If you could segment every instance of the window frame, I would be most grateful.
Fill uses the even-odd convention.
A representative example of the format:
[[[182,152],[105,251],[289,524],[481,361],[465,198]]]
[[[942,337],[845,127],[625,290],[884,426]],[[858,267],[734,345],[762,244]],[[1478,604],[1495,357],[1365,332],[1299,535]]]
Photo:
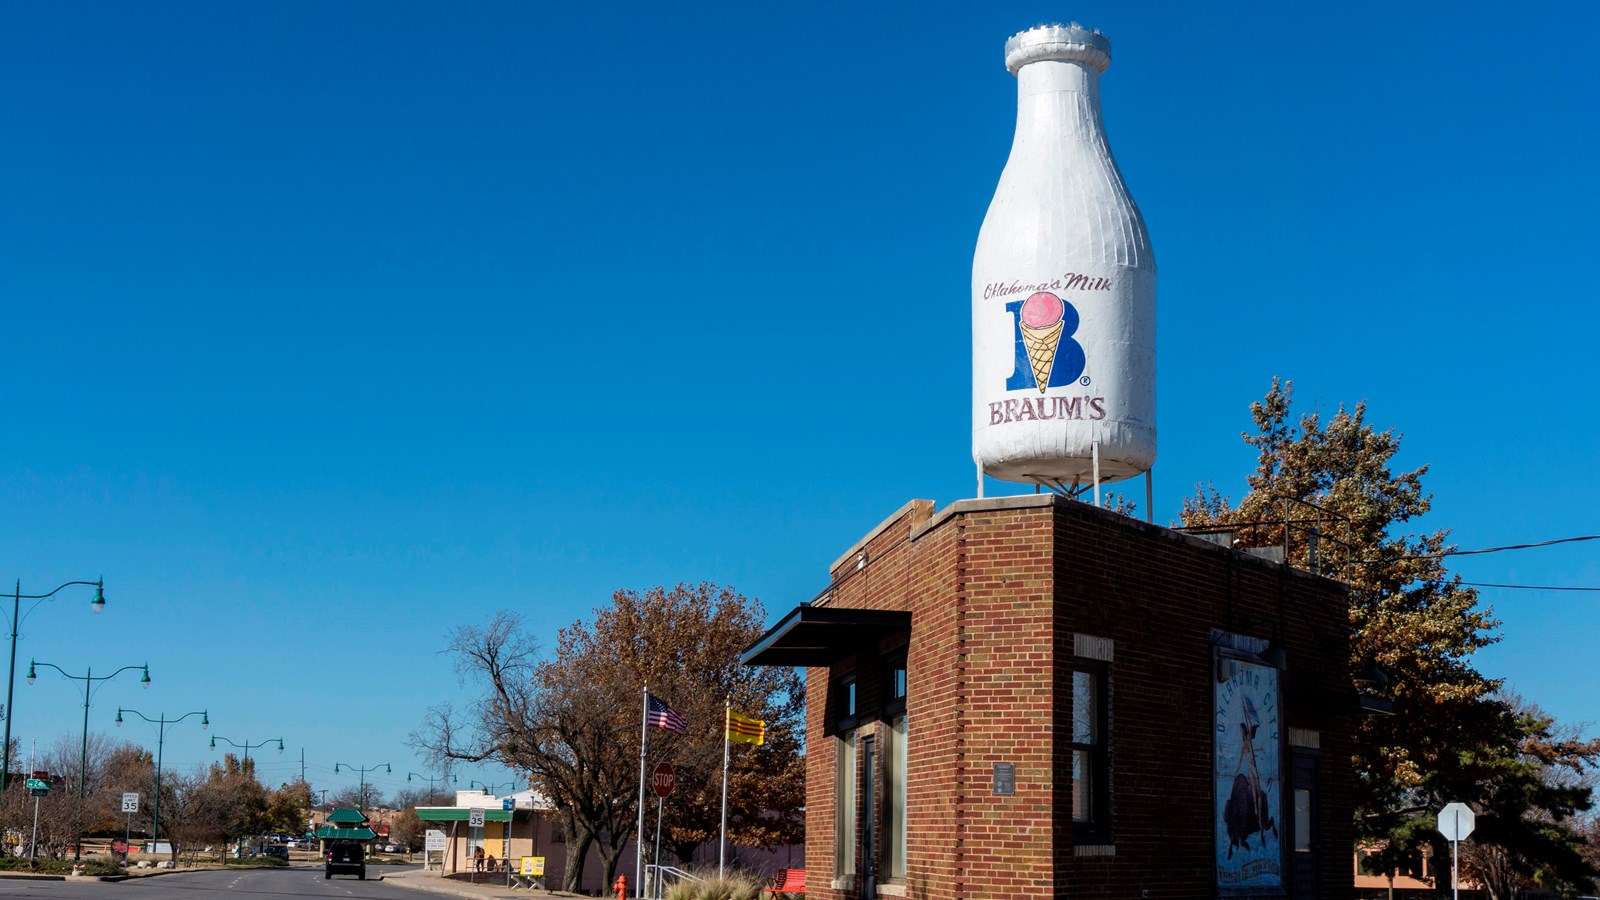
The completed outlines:
[[[836,682],[836,731],[841,733],[855,729],[859,723],[859,713],[860,693],[856,673],[839,676]]]
[[[881,831],[878,865],[885,882],[904,884],[908,870],[908,855],[909,721],[902,707],[901,711],[885,718],[881,753],[884,765],[883,794],[881,802],[884,822]]]
[[[885,658],[883,673],[883,716],[886,720],[904,713],[909,683],[905,653],[904,652]]]
[[[1090,677],[1094,698],[1093,740],[1087,744],[1075,741],[1071,729],[1066,736],[1070,757],[1074,762],[1080,752],[1087,753],[1090,770],[1085,780],[1089,791],[1087,820],[1080,821],[1076,816],[1078,781],[1072,778],[1073,838],[1075,844],[1108,844],[1112,842],[1110,755],[1110,665],[1101,661],[1076,656],[1071,667],[1074,708],[1077,702],[1077,676],[1081,671]]]
[[[860,834],[858,784],[859,757],[858,732],[854,728],[840,730],[835,737],[835,771],[834,796],[835,812],[834,835],[834,864],[836,877],[852,877],[857,867],[858,849]]]

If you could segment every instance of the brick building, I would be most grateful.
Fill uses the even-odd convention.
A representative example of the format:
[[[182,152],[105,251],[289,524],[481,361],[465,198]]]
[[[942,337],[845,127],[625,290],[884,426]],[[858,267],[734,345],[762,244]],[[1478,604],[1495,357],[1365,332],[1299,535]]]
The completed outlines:
[[[1350,677],[1346,596],[1340,583],[1272,561],[1051,494],[958,502],[936,513],[930,501],[911,501],[833,563],[830,589],[787,615],[743,655],[747,664],[805,666],[807,690],[807,884],[812,900],[905,897],[956,900],[994,897],[1195,898],[1237,895],[1350,898],[1352,830],[1349,732],[1359,703]]]

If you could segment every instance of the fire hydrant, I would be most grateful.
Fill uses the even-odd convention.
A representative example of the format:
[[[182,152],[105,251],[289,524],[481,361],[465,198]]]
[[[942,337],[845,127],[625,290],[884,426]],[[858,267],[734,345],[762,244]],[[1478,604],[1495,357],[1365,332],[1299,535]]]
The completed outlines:
[[[625,874],[619,874],[612,887],[616,892],[617,900],[627,900],[627,879]]]

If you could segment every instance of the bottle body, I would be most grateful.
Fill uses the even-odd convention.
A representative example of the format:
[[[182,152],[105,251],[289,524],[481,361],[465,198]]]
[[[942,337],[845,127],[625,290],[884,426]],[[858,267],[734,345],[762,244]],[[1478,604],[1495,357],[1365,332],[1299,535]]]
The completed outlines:
[[[984,473],[1004,480],[1069,486],[1126,479],[1149,470],[1155,459],[1155,265],[1142,217],[1128,192],[1106,142],[1100,116],[1098,80],[1110,58],[1104,37],[1073,26],[1045,26],[1015,36],[1007,45],[1007,62],[1018,77],[1018,120],[1013,146],[979,234],[973,265],[973,455]]]

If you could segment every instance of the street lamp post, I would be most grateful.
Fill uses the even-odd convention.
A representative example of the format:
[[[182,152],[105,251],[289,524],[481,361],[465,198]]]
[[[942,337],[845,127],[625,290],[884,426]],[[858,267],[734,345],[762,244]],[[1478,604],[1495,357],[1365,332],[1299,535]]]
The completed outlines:
[[[485,784],[474,781],[469,781],[469,789],[476,788],[482,789],[486,793],[492,796],[498,797],[498,789],[502,786],[514,790],[515,785],[515,781],[511,781],[504,783]]]
[[[435,795],[433,786],[436,781],[442,783],[448,782],[453,783],[458,783],[458,776],[453,774],[436,778],[415,773],[407,773],[407,782],[414,780],[413,778],[426,780],[428,782],[429,800],[431,802]]]
[[[244,751],[241,767],[248,763],[250,750],[257,749],[273,743],[277,744],[276,750],[280,753],[284,752],[283,738],[269,739],[256,743],[247,741],[242,744],[220,736],[213,736],[210,741],[210,749],[216,750],[218,740],[220,740]]]
[[[150,723],[158,724],[158,749],[151,836],[151,852],[155,852],[159,839],[159,806],[161,783],[162,759],[164,747],[164,729],[166,724],[176,724],[193,715],[202,715],[201,726],[205,730],[209,725],[208,713],[204,710],[190,712],[171,720],[165,719],[163,712],[157,719],[152,719],[136,710],[119,707],[115,724],[120,728],[122,724],[124,712],[131,713]]]
[[[278,753],[284,752],[283,738],[271,739],[255,743],[247,741],[239,743],[220,736],[213,736],[210,741],[210,749],[215,750],[217,746],[217,741],[221,740],[235,747],[243,750],[240,772],[254,778],[254,774],[248,772],[249,753],[253,749],[257,749],[276,742]],[[243,839],[241,836],[238,849],[241,858],[243,855]]]
[[[9,752],[14,694],[16,644],[20,623],[20,599],[45,600],[67,587],[75,585],[95,585],[96,591],[91,607],[95,614],[101,613],[105,605],[103,594],[103,580],[90,581],[69,581],[46,593],[39,595],[21,595],[20,590],[20,580],[17,580],[13,597],[13,612],[10,622],[11,628],[9,637],[10,651],[4,730],[3,750],[0,750],[0,790],[4,790],[9,784]]]
[[[80,761],[79,798],[81,804],[86,792],[87,738],[88,718],[94,683],[108,681],[127,671],[142,670],[141,685],[148,690],[151,679],[148,670],[148,664],[124,666],[105,676],[92,676],[92,668],[87,669],[84,676],[72,675],[54,664],[30,660],[30,666],[26,679],[31,686],[36,680],[36,666],[44,666],[54,669],[64,677],[70,680],[84,682],[84,715]],[[81,860],[81,831],[75,846],[74,860]]]
[[[392,773],[392,767],[387,763],[365,767],[358,767],[336,762],[335,773],[339,773],[342,767],[360,772],[360,785],[359,792],[361,808],[363,813],[366,800],[365,789],[365,774],[370,771],[375,771],[381,767],[387,773]]]

